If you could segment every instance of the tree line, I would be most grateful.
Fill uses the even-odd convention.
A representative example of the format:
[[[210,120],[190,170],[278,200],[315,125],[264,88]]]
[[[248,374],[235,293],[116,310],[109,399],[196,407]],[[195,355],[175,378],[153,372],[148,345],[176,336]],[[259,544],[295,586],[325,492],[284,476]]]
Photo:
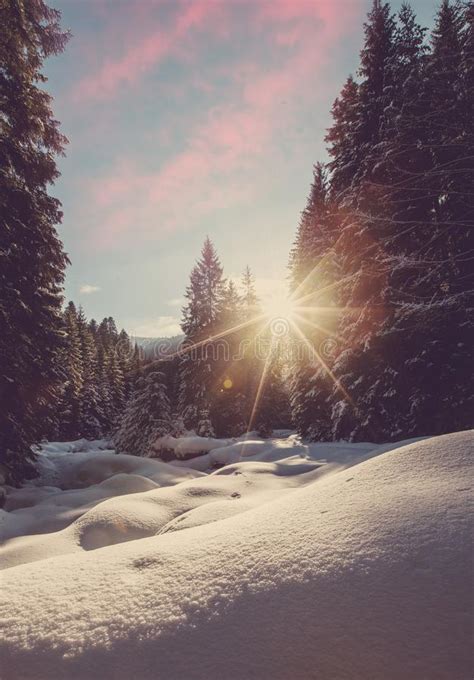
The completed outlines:
[[[306,320],[327,329],[308,326],[307,332],[316,348],[327,331],[333,334],[335,353],[324,361],[300,362],[295,368],[291,391],[292,414],[299,433],[312,439],[341,439],[387,441],[422,435],[433,435],[472,427],[474,410],[472,390],[474,215],[474,7],[472,3],[442,1],[430,35],[420,26],[412,9],[405,4],[395,17],[388,3],[375,0],[368,16],[357,78],[349,77],[332,109],[333,122],[326,135],[330,160],[314,167],[314,179],[290,258],[292,292],[315,307],[313,316]]]
[[[185,295],[186,303],[183,309],[182,327],[184,339],[178,352],[145,365],[114,441],[118,452],[144,453],[148,451],[157,438],[166,434],[180,435],[185,431],[193,431],[200,436],[210,437],[238,436],[252,428],[262,435],[269,435],[273,428],[288,427],[291,423],[287,389],[284,381],[283,368],[276,346],[272,348],[255,288],[254,278],[249,268],[245,269],[239,286],[224,277],[222,266],[211,240],[206,238],[201,254],[192,271]],[[260,381],[265,373],[265,389],[259,391]]]
[[[113,317],[106,317],[99,324],[93,319],[88,322],[81,308],[77,309],[71,300],[64,311],[63,317],[66,340],[61,359],[64,380],[59,400],[59,408],[48,438],[63,440],[73,440],[81,437],[92,439],[110,436],[116,430],[121,416],[133,390],[140,370],[141,359],[138,346],[133,344],[125,330],[118,332]]]

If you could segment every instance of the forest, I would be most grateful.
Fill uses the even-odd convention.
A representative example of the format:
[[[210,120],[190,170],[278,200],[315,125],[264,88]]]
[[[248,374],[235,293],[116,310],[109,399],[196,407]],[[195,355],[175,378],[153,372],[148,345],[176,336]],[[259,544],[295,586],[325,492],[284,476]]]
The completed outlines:
[[[35,473],[33,444],[46,440],[111,437],[118,451],[145,455],[156,437],[192,431],[201,436],[233,437],[254,430],[267,437],[277,428],[292,428],[309,441],[392,441],[472,428],[474,409],[472,393],[474,210],[474,47],[472,3],[442,1],[430,33],[421,25],[407,4],[395,15],[388,3],[375,0],[366,22],[359,66],[346,80],[332,108],[332,121],[325,138],[329,158],[315,162],[312,182],[289,256],[288,333],[281,337],[271,329],[271,318],[260,306],[251,271],[246,268],[239,286],[225,276],[213,242],[208,237],[190,275],[182,316],[183,340],[178,350],[165,357],[145,359],[125,330],[118,332],[113,319],[87,320],[81,308],[70,302],[64,307],[63,286],[68,260],[57,231],[63,216],[60,203],[48,191],[58,176],[55,158],[63,153],[67,142],[52,111],[52,99],[42,87],[44,59],[65,49],[69,35],[61,30],[59,12],[39,2],[24,4],[21,19],[12,2],[5,6],[2,32],[11,38],[0,45],[1,130],[0,135],[1,255],[0,331],[0,451],[7,478],[16,483]]]

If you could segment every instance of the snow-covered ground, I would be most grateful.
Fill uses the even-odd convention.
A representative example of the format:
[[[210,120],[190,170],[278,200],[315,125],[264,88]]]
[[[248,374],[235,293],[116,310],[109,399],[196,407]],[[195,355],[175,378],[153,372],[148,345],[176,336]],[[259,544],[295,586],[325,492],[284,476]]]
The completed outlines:
[[[2,519],[0,558],[2,573],[0,672],[1,680],[98,678],[255,680],[316,678],[322,680],[466,680],[473,675],[470,654],[472,550],[469,542],[473,431],[396,445],[350,444],[304,444],[292,434],[274,440],[178,441],[171,445],[181,459],[168,464],[155,459],[114,454],[105,442],[49,444],[40,451],[41,477],[20,490],[9,489]],[[182,460],[196,450],[209,451],[204,456]]]

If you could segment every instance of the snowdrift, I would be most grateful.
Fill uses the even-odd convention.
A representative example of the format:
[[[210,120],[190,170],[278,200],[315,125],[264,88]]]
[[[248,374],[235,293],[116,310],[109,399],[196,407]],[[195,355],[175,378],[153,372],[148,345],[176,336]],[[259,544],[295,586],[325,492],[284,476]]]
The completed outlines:
[[[177,465],[174,471],[197,475],[170,485],[108,499],[83,513],[60,532],[17,537],[5,542],[0,559],[8,555],[12,566],[2,571],[2,621],[5,627],[0,653],[1,680],[115,678],[192,679],[445,680],[466,680],[472,676],[470,649],[472,553],[469,542],[470,459],[474,438],[468,431],[417,442],[386,452],[369,445],[319,445],[327,449],[299,451],[297,441],[272,446],[205,476]]]

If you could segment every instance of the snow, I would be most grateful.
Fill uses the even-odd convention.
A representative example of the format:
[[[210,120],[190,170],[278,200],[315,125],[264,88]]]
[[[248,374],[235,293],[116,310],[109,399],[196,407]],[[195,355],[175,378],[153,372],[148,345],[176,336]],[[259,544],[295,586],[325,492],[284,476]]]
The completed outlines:
[[[172,451],[177,458],[183,458],[187,456],[197,455],[201,453],[208,452],[226,445],[236,440],[227,440],[196,436],[197,435],[176,438],[170,435],[166,435],[157,439],[152,446],[153,455],[157,455],[162,450]]]
[[[199,472],[189,469],[180,469],[157,460],[115,453],[111,450],[103,450],[104,442],[100,440],[78,450],[76,443],[48,444],[39,450],[39,461],[40,476],[21,489],[7,488],[4,510],[0,512],[0,541],[19,536],[59,531],[84,514],[94,506],[108,498],[136,493],[171,485],[201,476]]]
[[[222,442],[205,454],[210,467],[224,465],[206,475],[186,466],[199,460],[176,461],[174,465],[96,450],[56,455],[51,449],[41,454],[56,470],[56,480],[69,486],[50,488],[51,468],[37,485],[7,492],[8,507],[18,508],[2,515],[41,515],[43,505],[78,514],[59,530],[49,528],[47,517],[44,532],[25,536],[22,528],[0,548],[2,564],[2,621],[5,625],[0,653],[2,680],[37,678],[83,680],[95,678],[272,680],[318,678],[325,680],[421,680],[464,680],[472,676],[470,649],[472,551],[469,542],[473,431],[395,445],[351,444],[305,444],[292,435],[280,439]],[[69,488],[76,472],[82,488]]]

